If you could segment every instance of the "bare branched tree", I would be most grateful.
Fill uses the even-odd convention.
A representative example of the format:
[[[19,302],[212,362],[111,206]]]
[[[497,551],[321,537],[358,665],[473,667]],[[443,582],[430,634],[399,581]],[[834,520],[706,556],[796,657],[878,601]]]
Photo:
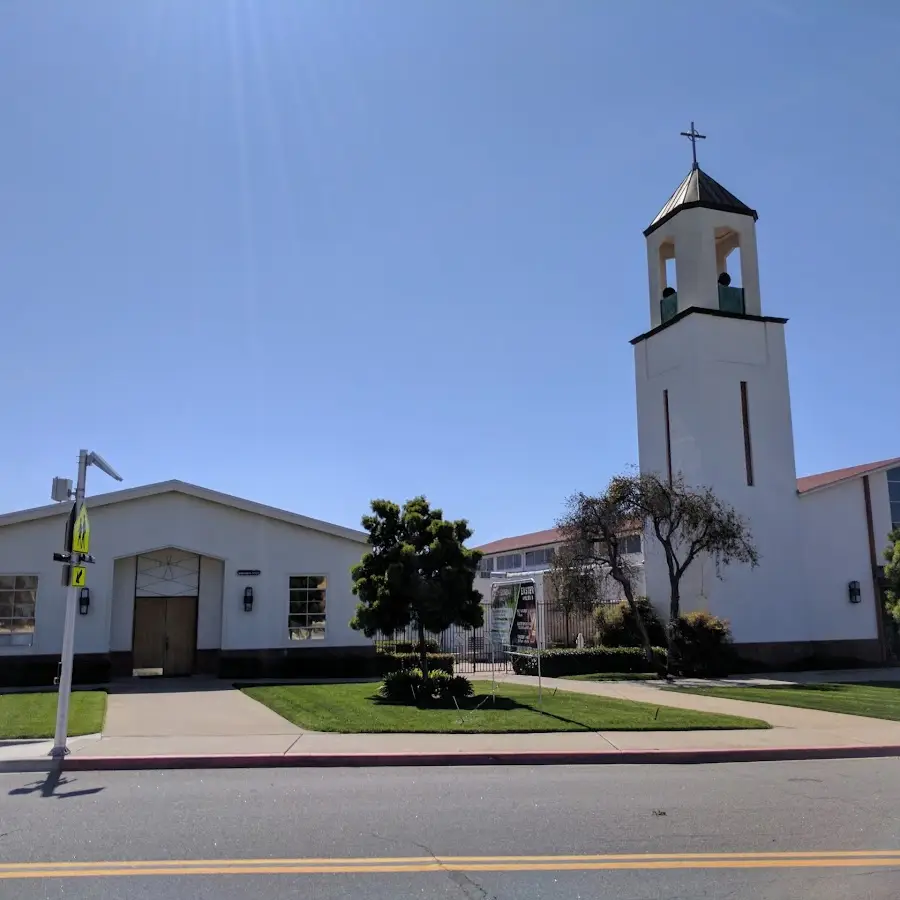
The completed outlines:
[[[639,571],[625,551],[625,537],[641,527],[640,511],[633,506],[633,492],[629,489],[623,490],[618,479],[614,479],[602,494],[595,496],[577,493],[568,498],[565,513],[557,523],[564,541],[563,546],[557,550],[556,577],[564,589],[571,589],[575,596],[598,598],[603,580],[610,579],[619,586],[638,624],[643,648],[649,663],[656,663],[646,628],[635,600],[635,586]]]
[[[569,645],[569,632],[570,618],[574,612],[591,612],[601,598],[602,584],[595,567],[584,565],[578,551],[570,543],[565,543],[556,549],[548,574],[549,581],[557,609],[565,614],[566,644]]]
[[[670,583],[669,621],[674,622],[680,615],[680,585],[685,572],[698,557],[705,554],[714,560],[717,576],[721,577],[723,568],[734,562],[758,566],[758,556],[747,521],[730,506],[718,498],[709,487],[694,488],[687,486],[680,475],[670,482],[655,474],[641,474],[620,479],[619,490],[630,497],[630,505],[663,549]]]

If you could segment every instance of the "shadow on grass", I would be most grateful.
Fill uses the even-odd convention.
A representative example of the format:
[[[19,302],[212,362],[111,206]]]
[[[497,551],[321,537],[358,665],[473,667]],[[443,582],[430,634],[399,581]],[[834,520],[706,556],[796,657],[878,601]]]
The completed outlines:
[[[588,724],[539,709],[536,705],[521,703],[511,698],[503,696],[493,696],[489,694],[472,696],[459,702],[458,711],[464,713],[487,709],[508,712],[523,710],[534,713],[591,731],[597,730],[592,726]],[[398,701],[388,700],[376,694],[367,697],[377,706],[407,708],[415,708],[421,710],[445,710],[453,712],[457,712],[457,706],[450,702],[434,701],[427,703],[405,703]]]

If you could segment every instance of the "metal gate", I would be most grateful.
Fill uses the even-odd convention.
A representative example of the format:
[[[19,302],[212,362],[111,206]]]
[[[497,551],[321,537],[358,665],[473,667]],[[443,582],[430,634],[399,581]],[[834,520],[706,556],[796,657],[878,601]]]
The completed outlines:
[[[474,629],[455,625],[438,634],[426,632],[426,641],[433,642],[437,647],[439,652],[452,654],[454,658],[454,670],[461,674],[495,670],[504,671],[511,667],[508,655],[502,652],[502,648],[494,647],[490,640],[490,607],[484,607],[484,625]],[[380,634],[375,640],[376,649],[397,643],[409,644],[416,648],[418,644],[418,630],[413,624],[404,629],[391,635]]]

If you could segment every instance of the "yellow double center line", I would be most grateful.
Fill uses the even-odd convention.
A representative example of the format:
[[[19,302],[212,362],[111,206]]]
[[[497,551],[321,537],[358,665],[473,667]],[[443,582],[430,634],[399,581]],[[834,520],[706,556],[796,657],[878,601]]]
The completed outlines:
[[[482,872],[553,871],[800,868],[900,867],[900,850],[821,851],[742,853],[630,854],[579,855],[334,858],[188,860],[0,863],[0,879],[18,879],[135,876],[235,875],[424,873],[446,871]]]

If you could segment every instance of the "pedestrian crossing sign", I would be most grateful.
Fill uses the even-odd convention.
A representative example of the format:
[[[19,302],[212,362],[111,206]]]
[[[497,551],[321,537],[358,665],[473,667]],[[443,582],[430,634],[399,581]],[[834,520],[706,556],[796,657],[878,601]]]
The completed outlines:
[[[86,584],[86,567],[82,566],[72,566],[70,572],[71,576],[70,581],[70,586],[75,587],[84,587]]]
[[[82,504],[75,521],[72,536],[72,545],[71,550],[77,553],[88,554],[90,545],[90,524],[86,505]]]

